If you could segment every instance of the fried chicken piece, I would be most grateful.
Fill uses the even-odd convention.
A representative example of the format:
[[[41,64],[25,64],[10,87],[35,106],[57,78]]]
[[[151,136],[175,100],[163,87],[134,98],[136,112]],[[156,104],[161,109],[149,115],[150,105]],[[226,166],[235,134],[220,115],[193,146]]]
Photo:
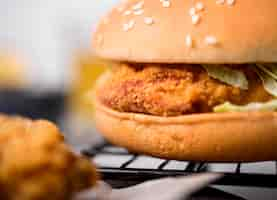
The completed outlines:
[[[0,199],[11,200],[64,200],[71,199],[73,194],[82,190],[87,189],[94,185],[97,178],[97,174],[94,168],[89,161],[82,157],[78,157],[70,151],[69,147],[65,144],[62,136],[56,126],[49,122],[42,120],[32,121],[24,118],[16,117],[9,117],[2,115],[0,117]]]
[[[207,72],[199,65],[193,65],[185,64],[181,65],[137,64],[119,64],[113,67],[110,77],[98,87],[96,94],[99,100],[105,105],[118,111],[125,112],[129,112],[142,113],[160,116],[176,116],[186,114],[211,112],[214,106],[228,101],[232,103],[241,105],[253,102],[264,102],[274,98],[265,91],[260,80],[249,65],[234,65],[230,66],[244,71],[249,81],[249,90],[242,90],[226,84],[212,78],[208,76]]]

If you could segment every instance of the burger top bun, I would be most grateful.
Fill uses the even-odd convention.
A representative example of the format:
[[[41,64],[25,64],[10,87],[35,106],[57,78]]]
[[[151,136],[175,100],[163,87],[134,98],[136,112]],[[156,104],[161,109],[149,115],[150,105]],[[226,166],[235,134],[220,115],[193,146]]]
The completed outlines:
[[[97,55],[105,59],[135,62],[168,63],[242,63],[273,62],[277,62],[277,0],[271,0],[160,0],[126,0],[117,6],[105,17],[101,21],[93,38],[93,46]]]

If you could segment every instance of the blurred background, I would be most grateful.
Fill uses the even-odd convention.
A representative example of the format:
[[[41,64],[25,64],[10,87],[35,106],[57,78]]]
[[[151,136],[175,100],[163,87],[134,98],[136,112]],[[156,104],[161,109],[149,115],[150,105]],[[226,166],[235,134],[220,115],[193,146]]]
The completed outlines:
[[[91,38],[100,17],[115,4],[120,0],[103,0],[99,1],[91,0],[23,0],[0,0],[0,112],[12,114],[19,114],[34,118],[45,118],[59,123],[67,134],[66,136],[69,141],[74,144],[88,144],[97,140],[91,136],[95,132],[92,117],[93,107],[86,97],[87,92],[92,87],[97,76],[105,69],[105,65],[95,58],[91,46]],[[91,137],[86,137],[88,133]]]
[[[91,45],[93,32],[100,17],[104,15],[110,8],[121,0],[0,0],[0,112],[11,114],[18,114],[34,118],[46,118],[59,124],[65,134],[67,140],[76,147],[81,148],[101,141],[101,137],[96,133],[93,122],[93,107],[87,96],[97,77],[107,66],[95,57]],[[224,190],[253,197],[252,199],[271,199],[272,193],[271,189],[262,193],[260,190],[251,188],[245,191],[240,187],[226,188]],[[259,166],[258,170],[265,172],[264,166]],[[113,159],[117,165],[118,160]],[[146,166],[144,162],[141,166]]]

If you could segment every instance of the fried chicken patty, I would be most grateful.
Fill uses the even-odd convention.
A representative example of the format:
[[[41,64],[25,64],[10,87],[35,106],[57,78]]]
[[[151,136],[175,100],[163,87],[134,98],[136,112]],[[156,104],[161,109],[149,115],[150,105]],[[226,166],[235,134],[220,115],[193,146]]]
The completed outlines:
[[[97,174],[90,162],[84,158],[78,157],[70,151],[69,147],[65,144],[62,136],[56,126],[49,122],[43,120],[33,121],[23,118],[0,115],[0,199],[11,200],[49,200],[64,200],[71,199],[74,193],[89,188],[95,184]]]
[[[137,64],[125,64],[115,64],[110,75],[98,88],[96,92],[98,100],[105,105],[118,111],[125,112],[131,112],[148,114],[160,116],[176,116],[186,114],[211,112],[214,106],[221,104],[227,101],[236,104],[241,105],[253,102],[265,102],[274,98],[265,91],[261,82],[253,70],[251,70],[251,65],[231,65],[230,67],[244,71],[249,81],[249,90],[244,90],[228,85],[210,77],[201,65],[191,65],[185,64],[181,65]]]

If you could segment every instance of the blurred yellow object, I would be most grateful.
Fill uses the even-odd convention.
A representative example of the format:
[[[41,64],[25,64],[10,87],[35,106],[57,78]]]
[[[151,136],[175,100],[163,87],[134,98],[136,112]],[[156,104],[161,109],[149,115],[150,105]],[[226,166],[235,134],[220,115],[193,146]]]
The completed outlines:
[[[24,67],[22,62],[21,64],[16,56],[6,53],[0,52],[0,88],[13,88],[22,87],[25,82],[26,84],[26,80],[25,78],[26,72]]]
[[[71,69],[72,76],[72,80],[69,87],[69,91],[67,101],[67,113],[65,116],[64,127],[67,132],[67,141],[73,145],[81,145],[90,144],[88,145],[96,144],[102,142],[102,138],[96,132],[94,125],[94,118],[93,120],[94,108],[93,103],[90,96],[92,92],[95,83],[99,75],[106,70],[109,65],[109,63],[93,56],[93,54],[86,50],[80,50],[80,49],[75,52],[74,56],[73,65]]]
[[[76,59],[73,68],[73,79],[72,84],[70,90],[69,102],[70,110],[79,114],[92,116],[91,115],[93,111],[93,106],[91,100],[87,96],[93,87],[97,78],[107,67],[108,63],[104,61],[97,58],[90,53],[81,53]]]

